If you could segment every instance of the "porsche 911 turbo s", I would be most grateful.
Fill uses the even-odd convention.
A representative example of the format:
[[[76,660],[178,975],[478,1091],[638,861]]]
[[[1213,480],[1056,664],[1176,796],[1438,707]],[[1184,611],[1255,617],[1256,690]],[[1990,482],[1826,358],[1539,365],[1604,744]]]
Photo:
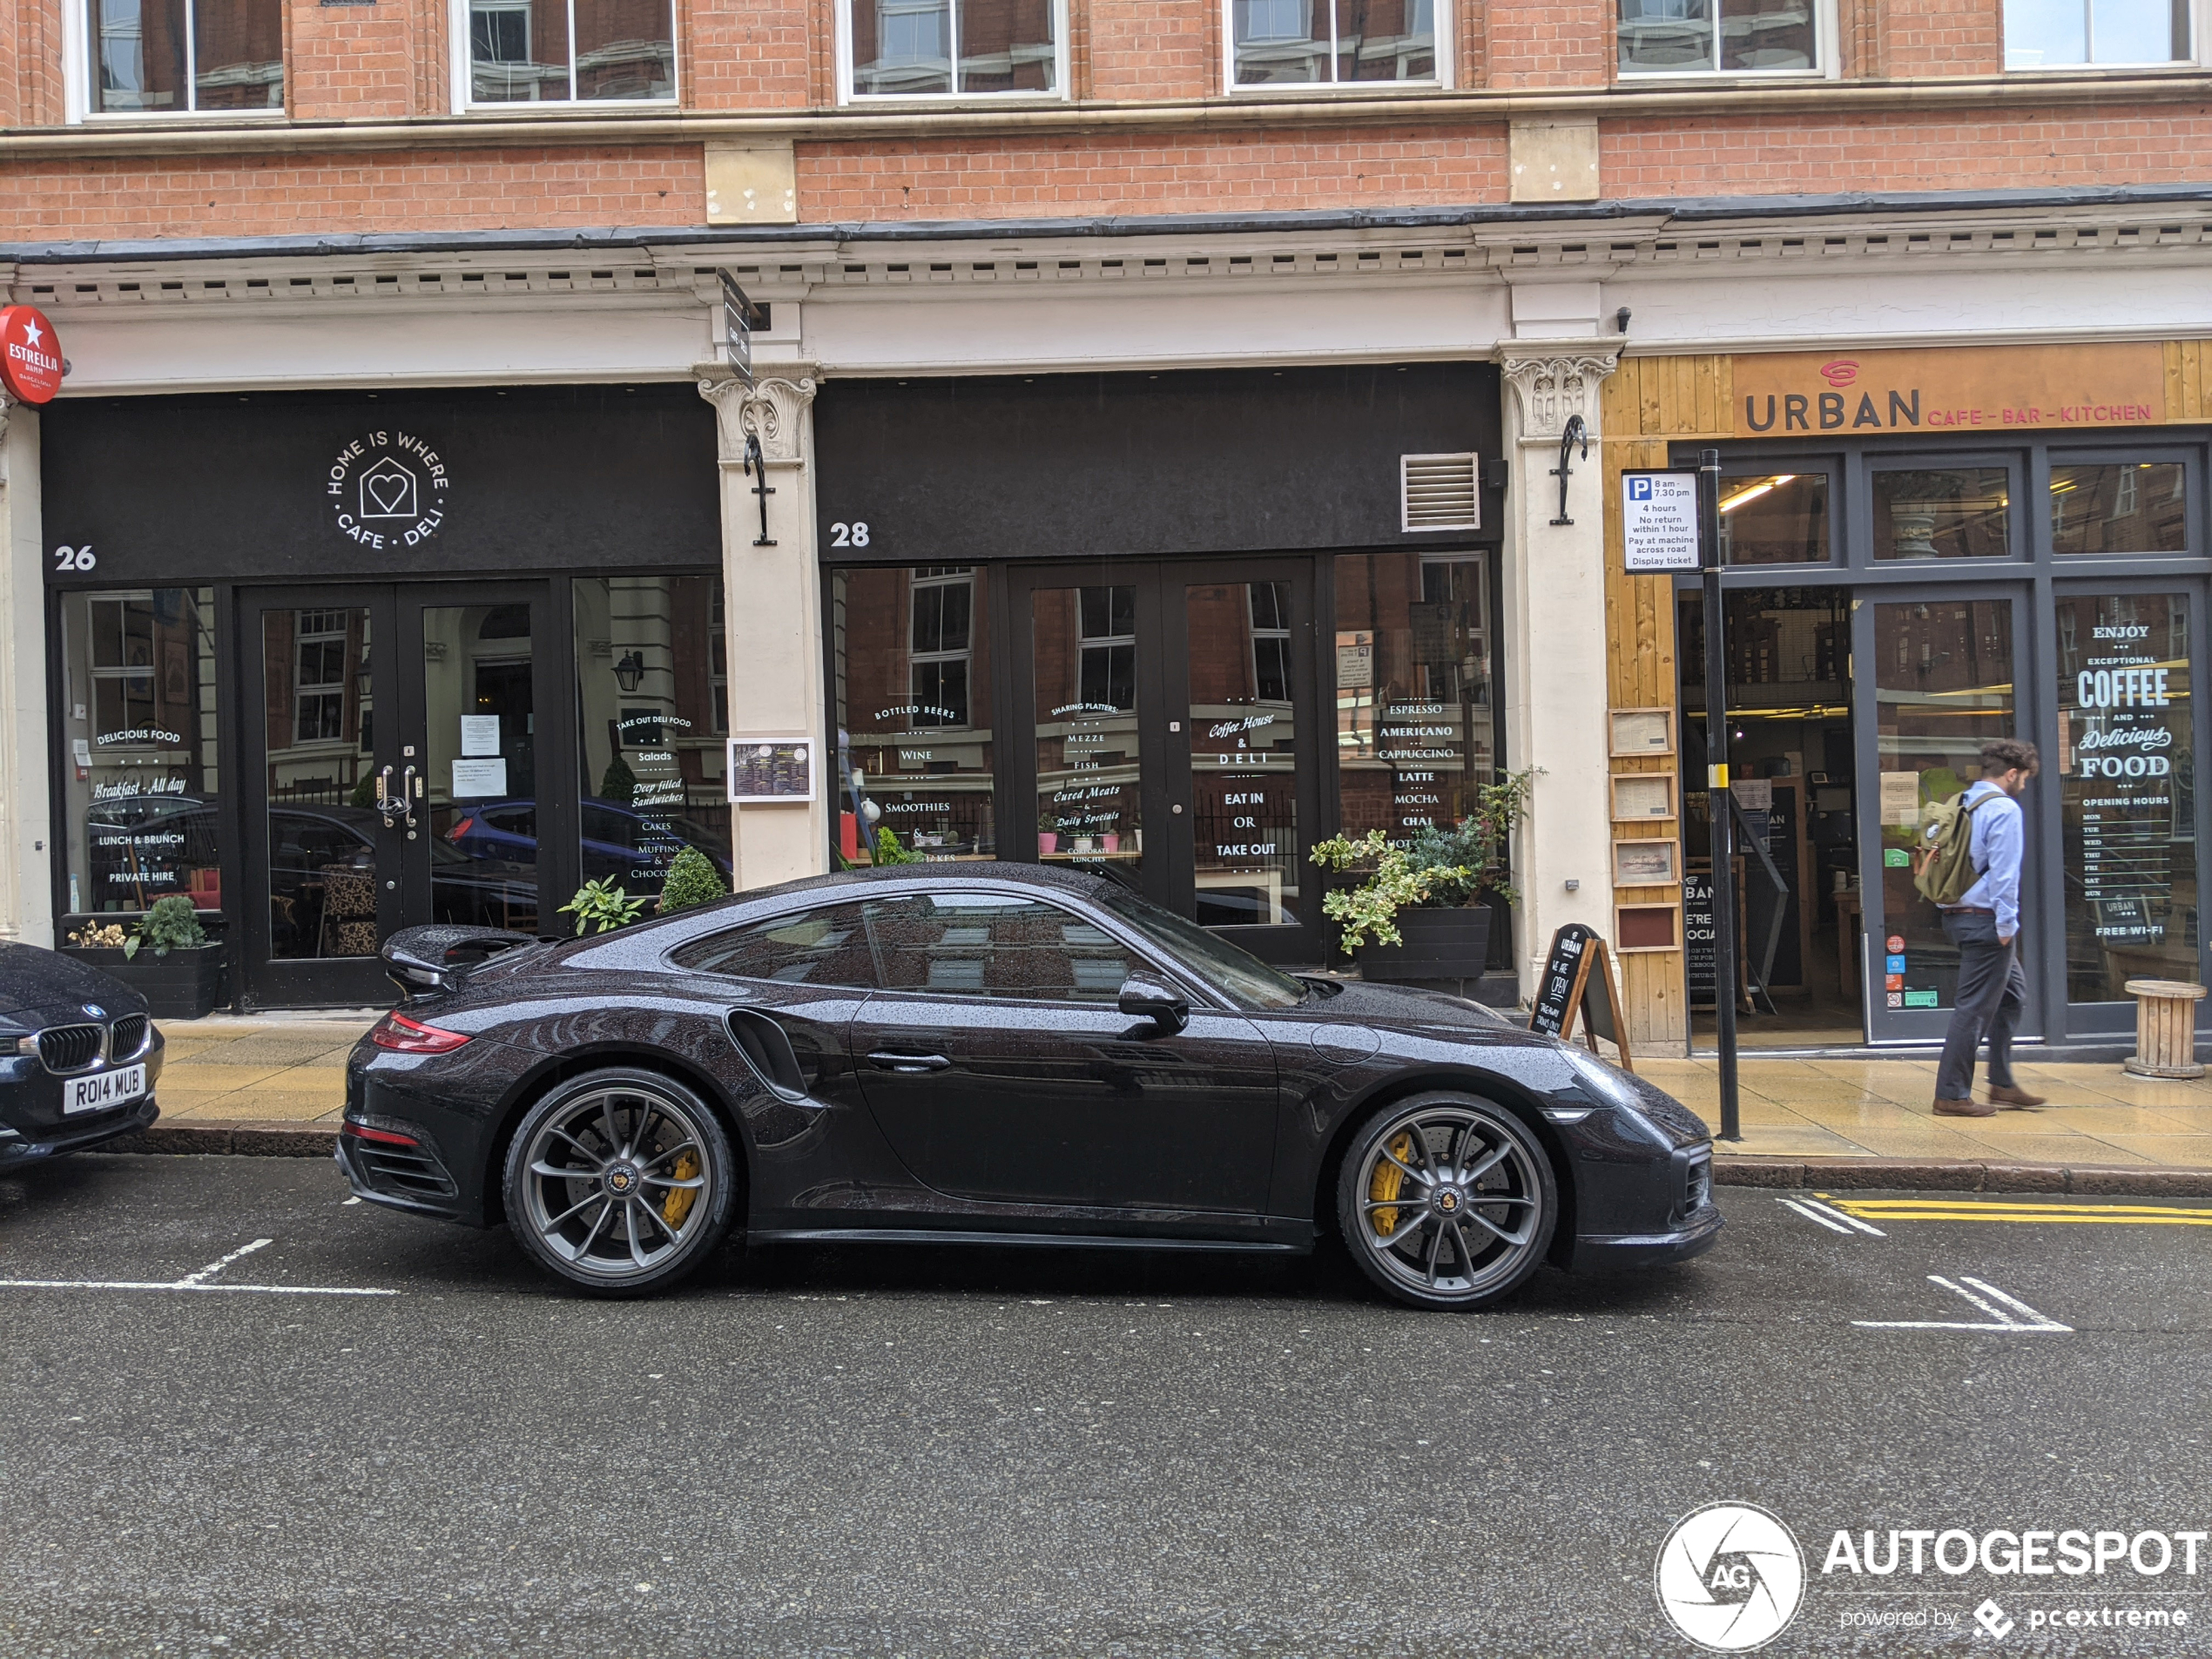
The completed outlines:
[[[0,944],[0,1169],[92,1146],[148,1126],[159,1115],[152,1094],[162,1067],[164,1042],[140,996],[120,981],[56,952],[23,944]]]
[[[1676,1262],[1709,1248],[1722,1223],[1710,1198],[1711,1142],[1702,1122],[1656,1087],[1466,1001],[1428,992],[1286,974],[1098,876],[986,862],[908,866],[802,880],[599,936],[550,943],[478,928],[433,926],[395,934],[383,956],[408,998],[354,1049],[338,1158],[358,1195],[376,1204],[481,1226],[504,1223],[544,1269],[588,1292],[628,1296],[666,1287],[701,1264],[735,1226],[751,1241],[1049,1243],[1309,1251],[1333,1231],[1384,1292],[1423,1308],[1475,1307],[1510,1292],[1545,1261],[1578,1271]]]

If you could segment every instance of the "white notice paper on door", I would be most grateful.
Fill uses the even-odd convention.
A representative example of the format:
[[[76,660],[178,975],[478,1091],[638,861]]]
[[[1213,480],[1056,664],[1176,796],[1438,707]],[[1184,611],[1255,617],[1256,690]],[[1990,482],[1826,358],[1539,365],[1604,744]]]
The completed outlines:
[[[507,764],[503,756],[486,759],[456,759],[452,763],[452,799],[482,799],[502,796],[507,792]]]
[[[1916,772],[1882,772],[1879,780],[1879,815],[1882,825],[1911,827],[1918,826],[1919,813],[1919,774]]]
[[[497,715],[462,715],[459,717],[461,732],[461,754],[467,757],[496,756],[501,752],[500,718]]]

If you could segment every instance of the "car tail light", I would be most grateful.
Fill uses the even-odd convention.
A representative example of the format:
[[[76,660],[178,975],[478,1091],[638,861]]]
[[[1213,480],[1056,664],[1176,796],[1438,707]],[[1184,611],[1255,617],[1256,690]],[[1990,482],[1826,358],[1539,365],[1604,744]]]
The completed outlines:
[[[349,1120],[342,1123],[341,1133],[366,1142],[398,1147],[416,1148],[421,1143],[415,1137],[392,1131],[372,1128]]]
[[[474,821],[473,816],[465,816],[452,827],[448,835],[448,840],[456,842],[467,834],[472,829]]]
[[[457,1049],[470,1040],[468,1035],[415,1021],[395,1012],[388,1014],[368,1034],[374,1045],[396,1052],[412,1054],[444,1054]]]

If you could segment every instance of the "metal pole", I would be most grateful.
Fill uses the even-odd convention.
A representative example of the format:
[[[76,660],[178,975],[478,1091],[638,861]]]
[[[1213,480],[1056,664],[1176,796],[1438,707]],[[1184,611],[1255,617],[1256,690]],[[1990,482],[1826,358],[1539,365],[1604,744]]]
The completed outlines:
[[[1741,1138],[1737,1069],[1736,898],[1732,853],[1732,799],[1729,768],[1729,731],[1725,694],[1727,666],[1718,510],[1721,455],[1716,448],[1701,450],[1698,486],[1699,541],[1702,568],[1705,657],[1705,701],[1713,904],[1716,1010],[1722,1126],[1719,1137],[1731,1142]]]

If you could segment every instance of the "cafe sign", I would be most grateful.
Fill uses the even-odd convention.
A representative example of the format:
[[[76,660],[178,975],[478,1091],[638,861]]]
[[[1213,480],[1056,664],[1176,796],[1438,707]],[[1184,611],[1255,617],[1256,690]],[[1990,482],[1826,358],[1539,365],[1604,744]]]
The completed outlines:
[[[2003,432],[2041,428],[2142,427],[2166,421],[2163,349],[2157,342],[1743,354],[1732,359],[1734,432],[1743,438],[1817,434],[1858,435],[1905,432]]]

